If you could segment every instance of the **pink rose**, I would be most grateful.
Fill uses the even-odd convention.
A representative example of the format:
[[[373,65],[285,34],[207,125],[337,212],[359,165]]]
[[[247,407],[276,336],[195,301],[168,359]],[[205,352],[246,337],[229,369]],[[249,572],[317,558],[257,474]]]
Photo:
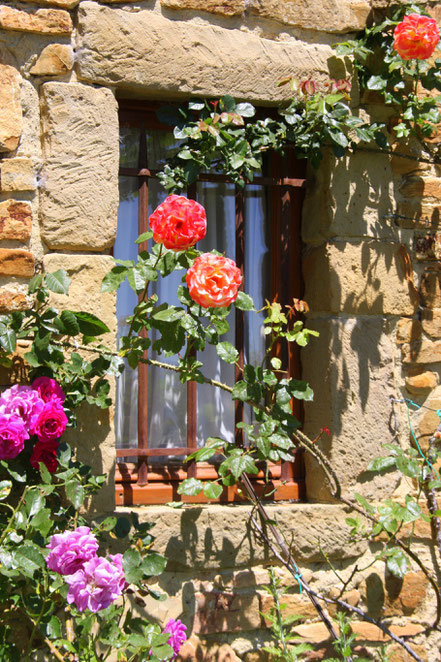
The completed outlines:
[[[187,628],[180,620],[170,619],[164,628],[163,633],[170,633],[170,637],[167,643],[174,649],[174,653],[173,660],[177,656],[183,643],[186,641],[187,637],[186,632]]]
[[[45,403],[35,423],[35,433],[38,437],[40,441],[52,441],[58,439],[63,433],[67,424],[67,418],[60,401],[56,399]]]
[[[193,264],[188,270],[186,276],[186,281],[189,289],[190,295],[195,302],[205,308],[214,307],[226,307],[236,300],[237,295],[242,279],[240,270],[236,265],[234,261],[228,258],[210,253],[206,253],[195,259]]]
[[[86,562],[95,557],[98,549],[98,543],[94,535],[90,532],[90,528],[85,526],[81,526],[72,531],[66,531],[60,534],[56,534],[51,537],[48,547],[50,552],[46,559],[46,563],[49,569],[63,575],[70,575],[81,569]]]
[[[410,14],[405,16],[402,22],[397,25],[394,31],[394,40],[393,47],[404,60],[416,59],[423,60],[428,59],[434,51],[440,39],[440,34],[435,19],[425,16],[417,14]]]
[[[44,405],[39,393],[29,386],[21,385],[15,385],[2,393],[0,397],[0,412],[7,413],[13,413],[22,419],[28,434],[33,435],[36,421]]]
[[[178,251],[185,250],[193,246],[206,235],[206,216],[204,207],[195,201],[178,195],[170,195],[163,203],[159,205],[150,217],[149,221],[153,234],[153,239],[158,243],[163,243],[166,248]]]
[[[122,594],[122,584],[124,577],[122,571],[117,565],[102,557],[95,557],[85,563],[82,568],[70,576],[66,577],[66,581],[69,585],[69,589],[66,601],[70,604],[74,603],[79,611],[83,611],[88,608],[91,612],[96,612],[107,607],[118,597]]]
[[[44,402],[48,402],[54,399],[59,400],[62,404],[65,399],[65,395],[63,391],[55,379],[43,376],[35,379],[31,387],[38,392],[41,398]]]
[[[38,470],[40,462],[44,464],[50,473],[53,473],[57,470],[58,466],[57,454],[58,442],[54,440],[50,441],[38,441],[35,445],[30,460],[31,466]]]
[[[29,435],[22,419],[14,413],[0,413],[0,460],[13,459],[23,450],[25,440],[29,438]]]

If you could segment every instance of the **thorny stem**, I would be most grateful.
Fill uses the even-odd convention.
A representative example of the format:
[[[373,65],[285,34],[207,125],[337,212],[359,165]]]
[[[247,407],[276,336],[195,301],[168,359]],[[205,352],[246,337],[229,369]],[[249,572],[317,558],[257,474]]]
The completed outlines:
[[[280,636],[284,654],[287,655],[287,645],[285,639],[285,635],[280,605],[278,592],[275,579],[274,570],[270,567],[270,579],[273,593],[273,597],[277,614],[280,634]]]
[[[147,280],[145,287],[140,297],[140,301],[144,301],[147,295],[150,282],[151,281]],[[127,336],[131,336],[133,329],[134,324],[139,314],[134,314],[130,324]],[[155,270],[162,255],[163,244],[161,242],[160,246],[155,264],[152,266]]]

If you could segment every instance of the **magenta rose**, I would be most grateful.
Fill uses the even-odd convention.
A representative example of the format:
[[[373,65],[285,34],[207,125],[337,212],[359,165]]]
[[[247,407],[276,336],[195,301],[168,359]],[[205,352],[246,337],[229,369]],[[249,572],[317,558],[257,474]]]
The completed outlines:
[[[59,400],[52,400],[45,403],[35,423],[35,433],[38,437],[40,441],[52,441],[58,439],[63,433],[67,424],[67,417]]]
[[[42,376],[33,381],[32,388],[38,392],[41,398],[44,402],[48,402],[55,399],[60,401],[60,403],[63,403],[65,399],[65,395],[63,391],[57,382],[53,379],[48,377]]]
[[[22,419],[14,413],[0,413],[0,460],[14,459],[23,450],[25,440],[29,438],[29,435]]]
[[[180,620],[170,619],[164,628],[163,633],[170,633],[170,637],[167,643],[174,649],[174,654],[173,659],[177,656],[183,643],[186,641],[187,637],[186,632],[187,628]]]
[[[115,565],[118,569],[120,573],[120,587],[122,593],[125,589],[129,586],[125,579],[123,566],[122,561],[123,555],[120,553],[108,556],[108,560]]]
[[[26,429],[30,435],[34,434],[35,423],[44,405],[39,393],[29,386],[21,385],[15,385],[2,393],[0,397],[0,412],[11,414],[15,414],[22,419]]]
[[[64,575],[70,575],[75,573],[82,568],[85,563],[95,557],[98,549],[98,543],[94,535],[90,532],[90,528],[85,526],[81,526],[73,531],[67,531],[61,534],[56,534],[51,537],[48,547],[50,552],[46,559],[46,563],[49,569]]]
[[[51,441],[38,441],[35,445],[30,460],[30,465],[36,469],[39,469],[39,463],[43,463],[50,473],[54,473],[58,467],[57,453],[58,443],[55,439]]]
[[[106,559],[101,557],[95,557],[83,564],[83,567],[72,575],[66,577],[66,581],[69,585],[69,589],[66,601],[70,604],[74,603],[80,612],[88,609],[93,612],[96,612],[107,607],[118,597],[122,594],[122,582],[124,578],[122,568]]]

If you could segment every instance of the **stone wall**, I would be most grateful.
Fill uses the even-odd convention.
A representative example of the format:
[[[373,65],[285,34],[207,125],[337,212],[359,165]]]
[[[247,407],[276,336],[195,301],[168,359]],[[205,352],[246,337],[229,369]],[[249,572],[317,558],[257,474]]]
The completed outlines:
[[[116,231],[118,148],[117,98],[185,99],[192,95],[218,96],[224,93],[271,106],[288,92],[274,83],[284,76],[344,78],[350,63],[336,59],[332,46],[363,27],[377,1],[357,0],[159,0],[119,3],[70,0],[42,0],[38,3],[9,1],[0,7],[0,311],[19,310],[31,304],[26,294],[28,280],[37,270],[67,268],[73,282],[69,307],[94,310],[115,331],[115,301],[113,295],[99,296],[99,284],[111,260],[109,255]],[[321,445],[339,471],[346,494],[358,491],[375,498],[394,492],[401,498],[409,488],[391,474],[366,482],[365,466],[387,440],[409,443],[405,409],[396,404],[394,417],[389,397],[403,394],[437,409],[441,406],[441,270],[441,175],[436,167],[418,161],[418,152],[409,151],[413,160],[362,153],[337,162],[327,154],[319,171],[309,173],[303,223],[305,296],[311,307],[308,324],[321,332],[303,355],[304,373],[316,392],[314,405],[306,409],[305,431],[314,435],[326,424],[333,434]],[[269,637],[265,619],[271,603],[262,586],[268,583],[267,567],[273,560],[250,534],[245,506],[187,506],[178,511],[160,506],[140,509],[140,517],[156,521],[157,544],[171,559],[158,585],[171,595],[168,601],[146,607],[162,621],[178,616],[188,625],[190,640],[183,652],[183,660],[256,662],[267,659],[258,649]],[[335,581],[317,542],[344,578],[350,578],[354,559],[362,553],[360,567],[368,567],[376,550],[349,541],[344,509],[332,503],[324,477],[312,462],[307,462],[308,505],[277,505],[270,509],[290,533],[302,572],[314,587],[333,595]],[[396,634],[415,634],[416,650],[428,662],[438,658],[439,642],[434,634],[428,642],[420,633],[434,615],[434,597],[416,566],[401,585],[384,573],[383,563],[375,563],[348,585],[345,597],[375,616],[390,614]],[[113,501],[114,443],[110,412],[100,417],[84,412],[82,428],[69,439],[97,469],[109,473],[108,489],[98,507],[106,510]],[[327,635],[307,600],[294,588],[288,598],[289,610],[302,616],[296,631],[302,639],[318,645],[317,660],[332,656]],[[353,624],[361,646],[378,647],[385,637],[376,627],[360,621]],[[439,422],[432,411],[412,417],[423,443]],[[430,529],[426,524],[416,531],[417,550],[429,567],[432,562],[426,549]],[[408,660],[402,651],[391,646],[391,662]],[[376,111],[375,100],[362,99],[366,111]]]

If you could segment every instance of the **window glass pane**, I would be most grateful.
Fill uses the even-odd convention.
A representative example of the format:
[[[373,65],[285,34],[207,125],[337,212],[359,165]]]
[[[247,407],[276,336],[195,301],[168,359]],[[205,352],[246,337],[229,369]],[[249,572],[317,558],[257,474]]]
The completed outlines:
[[[139,152],[139,141],[140,131],[138,127],[126,127],[122,126],[120,130],[120,168],[135,168],[138,166]]]

